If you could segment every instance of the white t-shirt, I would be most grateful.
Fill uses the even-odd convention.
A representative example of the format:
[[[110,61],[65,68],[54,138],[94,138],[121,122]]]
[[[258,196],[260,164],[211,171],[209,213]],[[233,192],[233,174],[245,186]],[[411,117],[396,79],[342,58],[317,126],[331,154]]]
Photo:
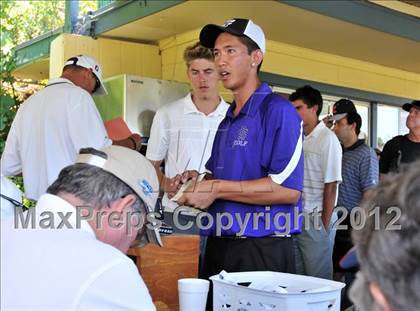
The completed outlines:
[[[22,173],[27,197],[36,200],[45,192],[47,188],[57,177],[62,168],[75,163],[80,148],[91,147],[99,149],[112,144],[112,142],[108,137],[102,120],[91,96],[87,91],[75,85],[69,80],[62,78],[50,80],[46,88],[33,95],[24,102],[19,109],[12,124],[1,160],[1,171],[6,177]]]
[[[132,260],[115,248],[96,239],[94,232],[90,226],[85,220],[81,220],[77,229],[76,209],[67,202],[57,196],[46,194],[41,196],[35,208],[35,229],[22,229],[22,222],[19,222],[18,229],[14,229],[14,220],[1,223],[1,310],[7,311],[22,310],[40,311],[73,310],[128,310],[151,311],[156,310],[148,291]],[[49,217],[53,218],[57,228],[62,219],[57,213],[67,216],[67,213],[72,213],[68,220],[73,229],[67,228],[67,224],[61,229],[40,228],[40,220]],[[43,221],[44,227],[48,223]]]
[[[211,154],[214,139],[219,125],[225,116],[229,106],[222,98],[215,111],[207,115],[199,111],[193,102],[190,94],[179,100],[162,107],[157,111],[152,124],[150,138],[148,144],[146,156],[149,160],[158,161],[165,160],[165,175],[170,178],[187,170],[196,170],[199,172],[205,172],[205,165]],[[163,199],[163,205],[170,209],[174,209],[178,204],[168,200],[166,193]]]
[[[303,207],[304,211],[311,212],[315,209],[322,212],[323,206],[323,196],[325,183],[338,182],[339,184],[342,180],[341,174],[342,158],[342,148],[335,134],[321,121],[318,124],[309,135],[305,137],[303,145],[304,157],[304,178],[303,201]],[[336,201],[338,194],[338,188],[337,192]]]

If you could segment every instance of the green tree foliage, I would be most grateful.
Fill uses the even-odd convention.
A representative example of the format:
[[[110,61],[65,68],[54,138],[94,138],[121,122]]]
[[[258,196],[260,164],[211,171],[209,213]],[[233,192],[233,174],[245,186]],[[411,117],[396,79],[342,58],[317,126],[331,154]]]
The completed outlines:
[[[2,154],[7,136],[9,130],[14,117],[21,103],[30,95],[39,89],[44,84],[40,81],[16,80],[11,73],[16,68],[15,51],[16,46],[43,34],[61,27],[64,25],[65,13],[65,1],[50,0],[44,1],[0,0],[0,30],[1,34],[0,39],[1,44],[0,55],[0,154]],[[97,7],[97,0],[85,1],[79,1],[80,11],[80,15],[87,14],[88,11],[95,11]],[[22,181],[17,179],[13,180],[22,188]]]
[[[32,93],[34,88],[27,85],[36,85],[39,81],[32,81],[32,84],[28,84],[27,81],[18,81],[13,77],[12,73],[16,66],[14,50],[16,46],[36,37],[43,34],[61,27],[64,25],[65,11],[65,1],[58,1],[54,0],[42,1],[0,0],[0,24],[1,38],[0,61],[0,98],[1,102],[0,113],[0,153],[2,153],[7,135],[10,125],[19,106],[28,94],[22,94],[22,91]],[[80,15],[84,15],[89,11],[94,11],[97,7],[97,0],[79,1]]]

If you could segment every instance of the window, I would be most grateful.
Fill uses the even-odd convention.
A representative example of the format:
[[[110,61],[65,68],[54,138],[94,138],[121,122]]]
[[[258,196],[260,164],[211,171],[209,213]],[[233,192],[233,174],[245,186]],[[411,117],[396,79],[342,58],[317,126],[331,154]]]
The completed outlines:
[[[404,134],[408,133],[408,129],[405,124],[408,113],[400,108],[398,107],[388,105],[384,105],[380,104],[382,105],[378,105],[377,128],[377,139],[376,146],[380,149],[382,149],[385,143],[389,140],[395,136]]]
[[[362,121],[361,131],[359,135],[359,138],[364,139],[368,143],[369,143],[370,133],[370,117],[369,110],[370,104],[367,102],[365,102],[353,100],[354,103],[356,107],[357,111],[361,117]]]

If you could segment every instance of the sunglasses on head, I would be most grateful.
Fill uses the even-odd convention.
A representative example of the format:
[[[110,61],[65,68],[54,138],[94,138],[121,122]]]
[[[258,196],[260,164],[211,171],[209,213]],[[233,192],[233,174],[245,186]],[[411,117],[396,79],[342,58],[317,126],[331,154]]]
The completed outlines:
[[[0,193],[0,197],[8,201],[12,204],[17,207],[24,208],[26,207],[23,204],[16,200],[5,195],[1,194]]]

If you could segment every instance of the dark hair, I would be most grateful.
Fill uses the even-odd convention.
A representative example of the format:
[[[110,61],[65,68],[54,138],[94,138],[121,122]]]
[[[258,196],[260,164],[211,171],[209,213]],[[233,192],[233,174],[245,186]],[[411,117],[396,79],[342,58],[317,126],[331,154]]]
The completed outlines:
[[[62,72],[63,74],[66,71],[80,72],[85,70],[89,70],[87,68],[80,66],[71,64],[67,64],[69,65],[64,66]]]
[[[189,46],[185,49],[183,58],[187,65],[188,68],[193,60],[200,59],[205,59],[213,62],[214,60],[214,56],[212,50],[201,45],[199,41],[193,45]]]
[[[420,304],[420,293],[419,289],[420,279],[420,271],[419,267],[420,257],[419,243],[420,237],[420,160],[406,165],[400,174],[389,174],[373,192],[362,204],[362,210],[366,217],[366,221],[360,230],[352,230],[352,237],[357,249],[361,272],[365,278],[364,283],[376,282],[387,298],[393,310],[416,310]],[[372,310],[371,306],[366,306],[362,310]],[[369,296],[369,290],[361,295]]]
[[[254,51],[260,49],[260,47],[252,40],[249,37],[245,36],[238,36],[239,41],[246,46],[249,56]],[[261,61],[257,68],[257,73],[259,72],[262,65],[263,61]]]
[[[310,86],[310,85],[306,85],[304,86],[299,88],[295,90],[296,91],[289,96],[289,100],[293,102],[300,99],[301,100],[306,104],[308,108],[312,108],[314,106],[318,106],[317,112],[317,116],[319,116],[322,110],[323,106],[323,101],[321,93],[316,89]]]
[[[355,130],[356,131],[356,135],[359,135],[360,133],[361,126],[362,124],[362,120],[360,115],[356,112],[350,112],[349,114],[348,112],[346,116],[347,122],[350,125],[354,123],[356,123],[356,127]]]

